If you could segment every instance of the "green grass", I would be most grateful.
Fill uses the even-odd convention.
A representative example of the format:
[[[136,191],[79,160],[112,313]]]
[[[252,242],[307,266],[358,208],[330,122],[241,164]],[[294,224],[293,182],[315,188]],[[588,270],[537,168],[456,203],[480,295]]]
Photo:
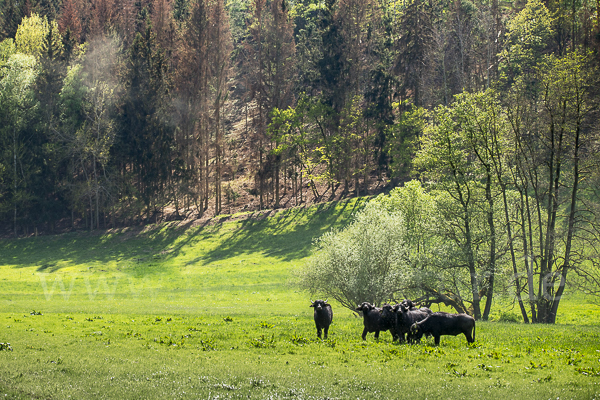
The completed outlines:
[[[389,333],[382,333],[379,343],[370,334],[364,343],[360,338],[363,321],[334,303],[334,320],[328,341],[317,340],[308,296],[290,284],[291,270],[303,264],[313,239],[334,226],[342,226],[363,203],[352,201],[282,212],[270,218],[227,222],[201,227],[178,227],[172,224],[150,227],[141,232],[128,230],[104,234],[67,234],[59,236],[0,241],[0,342],[11,345],[0,352],[0,398],[98,399],[228,398],[285,399],[463,398],[600,399],[600,307],[577,294],[566,297],[559,311],[559,324],[550,326],[495,322],[477,322],[476,344],[468,346],[464,337],[443,337],[439,348],[431,340],[415,346],[392,343]],[[504,303],[493,310],[495,319],[511,312]]]

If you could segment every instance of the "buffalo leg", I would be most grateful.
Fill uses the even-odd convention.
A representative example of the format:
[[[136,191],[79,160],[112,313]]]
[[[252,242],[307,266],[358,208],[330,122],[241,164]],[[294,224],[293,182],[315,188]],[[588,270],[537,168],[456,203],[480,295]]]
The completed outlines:
[[[366,327],[365,327],[362,334],[362,340],[366,340],[366,338],[368,331]]]
[[[317,335],[320,340],[321,338],[321,328],[317,328]]]
[[[434,337],[435,345],[438,346],[440,342],[440,335],[435,335]]]
[[[468,343],[473,343],[474,341],[474,340],[471,335],[471,332],[465,332],[465,335]]]
[[[324,338],[327,339],[328,337],[328,327],[324,328]]]

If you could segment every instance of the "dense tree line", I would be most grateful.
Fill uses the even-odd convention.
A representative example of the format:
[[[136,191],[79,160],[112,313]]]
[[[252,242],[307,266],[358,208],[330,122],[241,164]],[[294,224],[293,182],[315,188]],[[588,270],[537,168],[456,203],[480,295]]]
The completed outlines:
[[[395,184],[413,176],[420,177],[436,205],[421,204],[439,221],[435,237],[448,244],[443,275],[428,275],[425,263],[441,266],[422,237],[407,249],[413,270],[426,268],[413,285],[428,302],[444,302],[483,318],[488,317],[499,271],[509,266],[518,303],[524,318],[552,323],[570,270],[593,282],[586,266],[597,264],[598,158],[598,52],[600,40],[600,3],[589,0],[441,0],[4,0],[0,3],[0,223],[15,235],[54,231],[59,220],[93,229],[163,219],[165,212],[177,218],[221,214],[244,190],[257,198],[256,208],[268,208],[329,198],[333,196],[364,195],[377,181]]]
[[[284,193],[299,203],[306,200],[308,187],[313,200],[341,190],[344,195],[365,193],[374,179],[386,181],[404,179],[413,169],[412,160],[429,117],[425,111],[453,104],[455,94],[490,89],[531,99],[536,95],[530,88],[545,57],[594,51],[598,37],[598,5],[592,2],[542,1],[519,2],[477,1],[239,0],[232,1],[104,0],[2,0],[1,6],[2,152],[0,174],[0,218],[15,234],[52,229],[56,220],[82,220],[91,229],[160,215],[167,208],[177,214],[217,214],[243,190],[234,181],[241,171],[254,178],[250,192],[259,198],[259,208],[280,207]],[[542,21],[529,30],[527,20]]]

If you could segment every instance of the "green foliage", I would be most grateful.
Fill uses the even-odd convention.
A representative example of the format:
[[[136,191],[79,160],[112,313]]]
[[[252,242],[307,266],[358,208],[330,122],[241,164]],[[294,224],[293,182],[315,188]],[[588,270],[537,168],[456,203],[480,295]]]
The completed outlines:
[[[231,33],[234,43],[240,43],[245,39],[246,31],[246,19],[250,6],[250,2],[245,0],[233,0],[225,2],[228,10],[231,27]],[[174,11],[174,15],[177,21],[181,19],[177,16],[182,13],[176,8]],[[177,0],[175,4],[183,3],[183,0]]]
[[[424,130],[427,117],[427,112],[424,108],[420,108],[409,105],[407,111],[398,111],[400,115],[392,126],[389,127],[386,132],[386,142],[385,153],[390,157],[389,166],[392,177],[402,177],[407,175],[412,169],[412,160],[418,147],[418,139]],[[399,110],[401,105],[395,102],[394,108]]]
[[[0,76],[0,94],[2,97],[2,106],[7,114],[12,114],[12,120],[21,125],[26,122],[26,115],[23,115],[22,110],[30,110],[35,101],[33,87],[38,71],[38,66],[34,57],[19,53],[15,53],[10,56],[3,66]]]
[[[553,28],[553,19],[549,11],[541,0],[528,0],[526,6],[507,23],[507,46],[501,55],[502,59],[501,70],[504,79],[512,79],[522,75],[531,76],[540,62],[544,54],[550,47],[554,33]]]
[[[256,348],[273,348],[276,346],[275,341],[274,334],[270,337],[264,335],[264,334],[260,336],[261,337],[250,339],[249,343],[250,346]]]
[[[56,21],[52,21],[49,23],[46,17],[41,17],[37,14],[33,14],[29,17],[24,17],[17,31],[15,38],[16,51],[23,54],[32,55],[38,58],[44,53],[48,52],[50,47],[54,53],[59,54],[62,50],[62,39]],[[51,38],[50,43],[47,42],[47,37]],[[49,36],[50,31],[51,35]]]
[[[403,96],[412,91],[412,99],[415,106],[422,107],[429,102],[427,93],[430,89],[426,83],[426,79],[432,76],[429,73],[431,66],[428,56],[431,52],[434,45],[433,16],[432,3],[422,0],[415,0],[408,3],[400,18],[399,24],[401,28],[399,39],[396,43],[397,49],[396,61],[394,69],[401,81],[399,91]]]
[[[70,188],[69,198],[74,209],[86,209],[89,205],[90,219],[90,228],[98,227],[101,206],[110,197],[112,182],[109,167],[112,147],[115,141],[117,126],[114,116],[119,89],[119,85],[114,75],[118,56],[118,43],[116,39],[101,38],[91,44],[81,63],[70,67],[66,75],[61,93],[59,108],[62,116],[55,129],[54,139],[62,148],[68,158],[68,163],[71,174],[66,178]]]
[[[320,237],[315,243],[315,254],[310,260],[298,273],[300,287],[320,296],[335,299],[345,307],[352,310],[359,304],[365,301],[379,305],[394,298],[402,281],[403,272],[408,262],[408,249],[406,245],[404,217],[399,211],[391,212],[374,202],[368,204],[365,209],[357,213],[352,223],[341,230],[333,230]]]
[[[503,312],[501,311],[497,317],[497,321],[502,322],[511,322],[516,323],[521,321],[521,317],[516,314],[512,312]]]
[[[33,161],[36,148],[33,144],[36,138],[32,133],[29,124],[30,119],[34,118],[38,104],[35,94],[34,85],[39,72],[38,64],[33,56],[15,53],[0,67],[0,119],[3,123],[0,127],[0,218],[3,218],[3,214],[10,210],[13,218],[12,225],[16,232],[15,210],[26,206],[33,196],[33,188],[29,187],[32,183],[34,175],[38,172],[35,167]]]
[[[432,245],[434,248],[439,240],[435,235],[436,228],[441,222],[437,207],[435,195],[427,192],[419,181],[413,180],[400,187],[396,188],[391,191],[389,195],[381,195],[372,201],[378,202],[390,212],[400,212],[403,217],[406,233],[405,238],[410,254],[412,266],[420,264],[419,259],[430,252]],[[426,260],[423,264],[429,264]]]
[[[294,333],[290,339],[292,343],[298,346],[302,346],[306,345],[310,343],[310,339],[307,338],[298,334]]]
[[[164,51],[157,42],[155,33],[149,23],[142,32],[137,33],[128,51],[126,62],[129,67],[122,81],[123,95],[118,99],[121,112],[117,118],[115,130],[129,132],[129,135],[117,135],[110,152],[118,160],[129,160],[132,164],[131,175],[136,177],[127,192],[134,194],[133,199],[140,200],[146,210],[138,210],[148,212],[151,205],[157,206],[158,199],[162,197],[161,189],[169,178],[169,163],[173,162],[174,129],[164,117],[173,110],[169,106],[167,61],[165,58]]]
[[[16,47],[14,43],[14,40],[9,38],[4,40],[0,43],[0,69],[16,51]]]

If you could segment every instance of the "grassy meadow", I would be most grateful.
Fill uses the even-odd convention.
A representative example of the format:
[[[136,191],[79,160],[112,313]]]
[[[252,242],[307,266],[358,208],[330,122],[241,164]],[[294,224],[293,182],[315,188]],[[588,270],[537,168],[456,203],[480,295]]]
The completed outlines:
[[[365,200],[352,200],[313,207],[254,215],[250,218],[226,217],[203,226],[162,225],[100,233],[78,233],[0,241],[0,343],[0,398],[83,399],[242,399],[390,399],[413,398],[600,399],[600,306],[578,294],[565,295],[555,327],[504,322],[477,322],[475,344],[468,346],[464,337],[443,337],[438,348],[430,340],[414,346],[392,343],[390,333],[382,333],[378,343],[370,333],[366,342],[361,340],[362,320],[333,302],[334,320],[328,341],[317,340],[308,294],[298,290],[291,281],[291,270],[301,266],[310,253],[312,240],[331,228],[343,226]],[[496,305],[494,316],[506,315],[508,303]]]

